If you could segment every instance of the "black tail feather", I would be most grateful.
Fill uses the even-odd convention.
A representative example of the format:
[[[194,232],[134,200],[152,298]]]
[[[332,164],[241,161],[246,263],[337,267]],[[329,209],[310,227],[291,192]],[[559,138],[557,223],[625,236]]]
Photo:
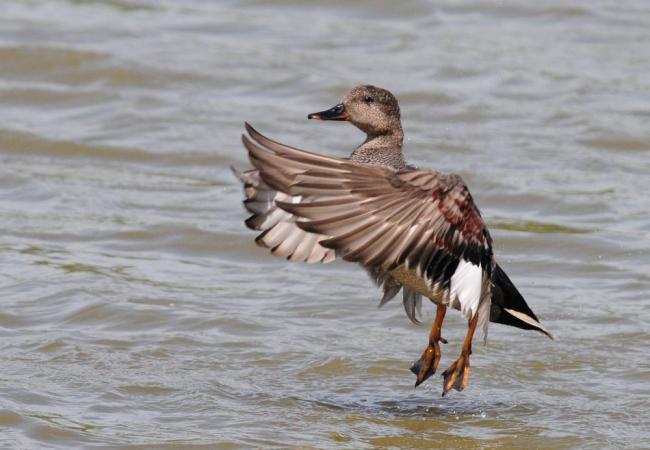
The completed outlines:
[[[490,317],[490,321],[529,330],[536,330],[553,339],[553,335],[543,327],[534,313],[527,304],[525,300],[503,270],[497,264],[493,278],[492,301]]]

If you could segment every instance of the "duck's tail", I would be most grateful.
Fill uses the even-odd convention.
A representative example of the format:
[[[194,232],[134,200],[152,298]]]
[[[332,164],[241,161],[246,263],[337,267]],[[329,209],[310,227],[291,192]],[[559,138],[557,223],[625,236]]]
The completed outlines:
[[[553,335],[548,331],[544,327],[530,308],[523,297],[502,269],[497,264],[493,278],[492,299],[490,317],[490,321],[529,330],[536,330],[553,339]]]

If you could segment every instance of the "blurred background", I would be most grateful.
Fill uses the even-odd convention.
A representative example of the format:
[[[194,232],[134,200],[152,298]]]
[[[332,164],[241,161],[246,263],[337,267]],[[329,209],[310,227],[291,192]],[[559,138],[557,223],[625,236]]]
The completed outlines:
[[[650,4],[645,1],[517,1],[467,0],[430,1],[166,0],[2,0],[0,7],[0,446],[18,448],[80,448],[401,447],[642,448],[648,445],[650,278],[650,50]],[[253,244],[254,234],[245,228],[241,189],[228,166],[248,167],[240,139],[245,119],[270,136],[294,146],[345,157],[364,137],[346,123],[307,122],[306,114],[333,106],[350,87],[367,82],[392,90],[401,102],[407,160],[420,166],[462,174],[491,228],[498,259],[555,339],[493,324],[487,346],[475,345],[469,388],[441,399],[441,379],[437,374],[415,391],[409,367],[425,347],[434,308],[425,304],[425,326],[412,326],[397,301],[377,311],[378,292],[363,271],[348,265],[308,266],[277,260]],[[466,326],[454,311],[447,317],[441,369],[455,360]]]

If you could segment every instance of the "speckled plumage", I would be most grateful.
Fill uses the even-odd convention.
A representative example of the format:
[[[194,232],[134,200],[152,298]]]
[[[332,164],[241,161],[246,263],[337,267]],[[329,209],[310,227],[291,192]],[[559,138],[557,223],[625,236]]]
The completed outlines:
[[[399,170],[407,167],[402,153],[403,133],[398,102],[392,94],[387,90],[370,85],[354,87],[344,96],[342,103],[351,116],[350,122],[366,133],[367,139],[351,154],[350,159],[357,162],[366,164],[383,165]],[[369,103],[365,101],[367,97],[374,99]]]

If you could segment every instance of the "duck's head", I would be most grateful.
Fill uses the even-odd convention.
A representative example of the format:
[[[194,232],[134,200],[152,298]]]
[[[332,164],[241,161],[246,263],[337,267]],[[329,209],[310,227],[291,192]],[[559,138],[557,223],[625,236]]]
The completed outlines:
[[[307,115],[308,119],[349,121],[370,136],[378,136],[401,132],[400,111],[396,98],[387,90],[370,85],[362,85],[353,88],[345,95],[340,103],[327,110]]]

